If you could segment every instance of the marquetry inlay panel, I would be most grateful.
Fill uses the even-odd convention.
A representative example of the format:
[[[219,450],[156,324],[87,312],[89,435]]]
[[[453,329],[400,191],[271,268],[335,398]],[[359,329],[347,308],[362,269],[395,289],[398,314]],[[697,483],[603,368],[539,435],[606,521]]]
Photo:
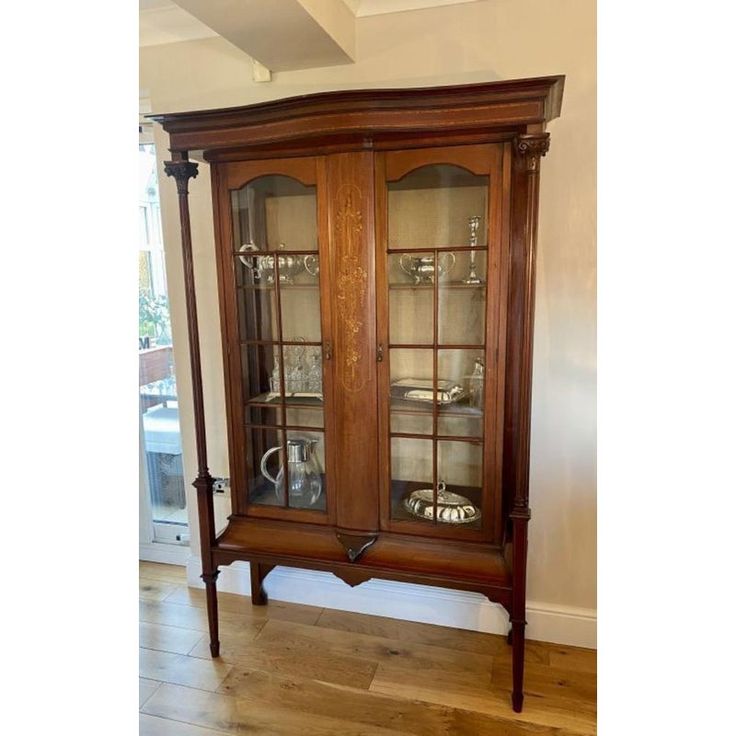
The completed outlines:
[[[347,185],[340,188],[336,196],[335,237],[344,245],[340,256],[336,280],[337,292],[339,333],[342,339],[342,344],[339,352],[338,375],[342,387],[353,392],[361,390],[365,384],[366,373],[362,365],[362,353],[360,347],[360,334],[364,325],[364,310],[368,277],[368,273],[362,264],[360,252],[363,227],[363,217],[360,205],[362,198],[362,192],[354,185]]]
[[[336,496],[336,523],[341,532],[365,534],[378,531],[378,507],[376,385],[375,259],[374,244],[373,188],[374,184],[372,155],[367,151],[328,156],[327,163],[332,326],[335,389],[334,394],[334,433],[332,443],[335,459],[335,487],[348,490]]]

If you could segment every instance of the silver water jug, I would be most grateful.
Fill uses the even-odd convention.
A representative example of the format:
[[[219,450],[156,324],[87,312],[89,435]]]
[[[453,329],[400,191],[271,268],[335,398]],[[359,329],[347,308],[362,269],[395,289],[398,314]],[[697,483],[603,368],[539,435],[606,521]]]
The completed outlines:
[[[308,438],[293,438],[286,441],[286,457],[288,465],[288,490],[289,506],[305,508],[315,506],[322,493],[322,471],[315,450],[317,440]],[[282,446],[271,447],[263,456],[260,465],[263,476],[275,485],[276,498],[283,504],[285,497],[285,472],[282,464],[275,478],[269,473],[266,464],[269,457],[273,454],[283,450]]]

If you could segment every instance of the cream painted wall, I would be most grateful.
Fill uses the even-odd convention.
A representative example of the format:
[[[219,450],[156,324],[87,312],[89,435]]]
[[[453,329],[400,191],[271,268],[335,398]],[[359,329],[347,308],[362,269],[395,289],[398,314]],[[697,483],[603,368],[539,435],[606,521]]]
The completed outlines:
[[[596,321],[596,254],[595,250],[596,154],[595,3],[591,0],[487,0],[482,2],[357,19],[357,64],[344,66],[280,73],[268,84],[252,83],[250,61],[227,42],[217,38],[141,49],[141,87],[146,89],[155,112],[238,105],[298,94],[353,87],[416,86],[508,79],[561,73],[567,76],[561,118],[548,126],[553,143],[542,167],[533,397],[529,598],[554,606],[596,608]],[[227,474],[224,408],[208,167],[202,166],[191,188],[192,223],[204,370],[210,464],[213,474]],[[175,187],[163,181],[161,192],[184,437],[187,477],[195,477],[193,433]],[[161,158],[165,158],[166,137],[158,130],[155,138]]]

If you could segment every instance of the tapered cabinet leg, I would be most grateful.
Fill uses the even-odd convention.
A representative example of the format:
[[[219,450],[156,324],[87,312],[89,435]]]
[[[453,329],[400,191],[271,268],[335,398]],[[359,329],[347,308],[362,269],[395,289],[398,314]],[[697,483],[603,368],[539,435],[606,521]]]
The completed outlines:
[[[522,711],[524,697],[523,693],[524,671],[525,643],[525,621],[513,621],[511,634],[513,682],[512,701],[513,710],[518,713]]]
[[[267,595],[263,586],[264,579],[273,568],[273,565],[267,565],[260,563],[250,562],[251,597],[252,605],[266,605],[268,601]]]
[[[219,570],[215,570],[214,572],[202,574],[202,578],[205,584],[206,592],[206,599],[210,639],[210,651],[213,658],[219,657],[220,651],[219,633],[218,610],[217,600],[216,581],[219,574]]]

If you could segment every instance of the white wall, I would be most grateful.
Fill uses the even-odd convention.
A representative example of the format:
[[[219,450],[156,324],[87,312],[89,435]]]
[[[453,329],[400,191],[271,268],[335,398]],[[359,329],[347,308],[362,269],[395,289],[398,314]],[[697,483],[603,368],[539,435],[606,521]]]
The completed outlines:
[[[141,49],[141,82],[156,112],[238,105],[298,94],[351,87],[422,86],[561,74],[567,75],[561,118],[550,124],[551,149],[542,166],[532,423],[530,499],[532,510],[528,597],[547,617],[549,625],[536,627],[537,637],[593,645],[596,598],[596,461],[595,370],[596,255],[595,251],[596,157],[595,3],[590,0],[489,0],[482,2],[358,19],[357,26],[357,64],[275,74],[271,83],[253,84],[249,59],[228,43],[218,38]],[[207,167],[201,165],[199,178],[192,183],[190,196],[211,467],[213,474],[227,474],[224,407],[210,191]],[[195,477],[194,448],[175,186],[162,180],[162,203],[183,426],[187,477]],[[480,609],[461,624],[494,631]],[[393,587],[396,604],[383,614],[420,617],[407,609],[402,614],[400,586]],[[166,137],[158,130],[156,140],[160,156],[165,159]],[[190,494],[190,510],[195,513],[194,495]]]

